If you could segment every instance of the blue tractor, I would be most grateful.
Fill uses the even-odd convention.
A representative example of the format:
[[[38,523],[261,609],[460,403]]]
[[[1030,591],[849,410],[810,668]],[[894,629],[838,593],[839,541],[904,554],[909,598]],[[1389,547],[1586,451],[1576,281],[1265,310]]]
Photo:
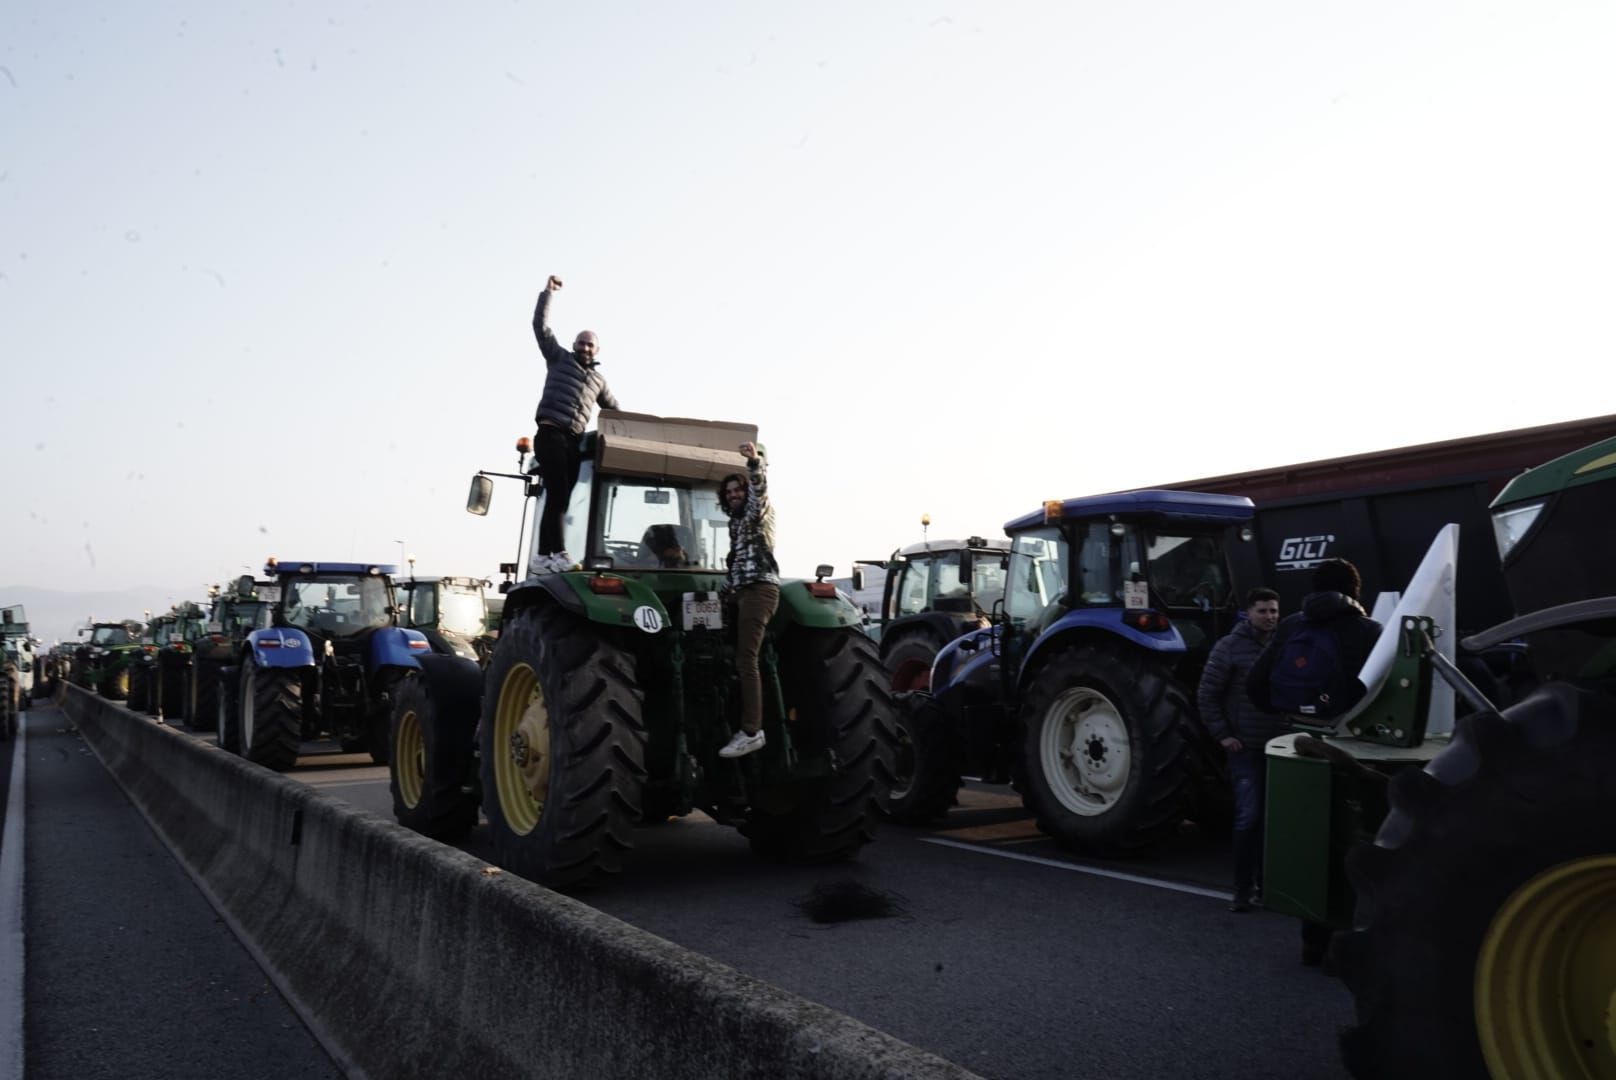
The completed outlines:
[[[959,637],[938,652],[928,693],[908,694],[903,711],[898,774],[888,807],[898,821],[918,824],[939,816],[952,804],[964,776],[1014,784],[1043,832],[1077,849],[1111,854],[1143,846],[1174,830],[1186,816],[1208,820],[1228,814],[1224,756],[1197,720],[1193,703],[1200,672],[1213,644],[1233,627],[1241,612],[1230,570],[1229,545],[1249,540],[1253,503],[1244,497],[1176,491],[1146,490],[1047,502],[1044,507],[1004,526],[1011,542],[1004,598],[994,609],[992,625]]]
[[[389,565],[355,563],[280,561],[270,558],[264,572],[276,585],[257,592],[273,596],[270,626],[252,630],[241,644],[237,663],[221,670],[219,745],[279,772],[294,766],[302,741],[330,737],[347,753],[367,751],[376,762],[386,764],[393,688],[432,648],[423,633],[395,626],[396,609]]]

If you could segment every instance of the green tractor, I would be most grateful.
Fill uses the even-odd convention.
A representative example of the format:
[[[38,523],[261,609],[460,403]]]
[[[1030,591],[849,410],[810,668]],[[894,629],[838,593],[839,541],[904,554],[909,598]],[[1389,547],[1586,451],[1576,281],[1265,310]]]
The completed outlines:
[[[158,652],[173,630],[178,619],[172,610],[153,617],[146,611],[147,621],[139,637],[138,648],[131,653],[129,660],[127,704],[131,710],[157,716],[160,712],[160,687],[158,669]]]
[[[395,582],[399,626],[422,632],[431,644],[433,653],[462,656],[485,666],[491,656],[498,632],[491,628],[486,592],[492,583],[487,579],[461,576],[418,577],[414,573],[412,555],[410,577]]]
[[[90,689],[111,700],[125,700],[129,694],[131,666],[136,654],[141,651],[142,624],[137,621],[100,622],[92,621],[78,632],[80,636],[89,635],[87,641],[76,648],[73,660],[74,679],[81,686]]]
[[[817,581],[786,580],[761,653],[767,746],[737,761],[716,754],[739,724],[733,616],[720,596],[728,547],[727,519],[716,492],[722,476],[745,469],[736,447],[757,437],[752,426],[606,412],[597,431],[582,436],[583,465],[568,506],[566,550],[583,554],[579,569],[506,581],[501,631],[485,675],[462,656],[421,656],[421,670],[400,685],[392,718],[392,788],[397,819],[413,829],[449,839],[474,826],[480,800],[500,863],[534,880],[563,887],[619,870],[636,826],[699,810],[740,830],[760,856],[790,860],[827,860],[850,856],[871,839],[892,779],[896,708],[874,644],[860,629],[862,614],[820,573]],[[478,473],[467,510],[487,513],[495,475],[520,480],[530,498],[545,497],[527,462],[524,438],[517,473]],[[680,550],[651,550],[671,532]]]
[[[169,722],[194,721],[192,690],[197,647],[206,637],[208,614],[198,603],[187,601],[173,607],[171,614],[172,621],[166,634],[159,638],[156,658],[155,699],[149,711],[162,715]]]
[[[221,719],[220,672],[239,655],[243,643],[252,631],[269,627],[272,623],[274,602],[278,600],[280,587],[272,582],[257,582],[249,575],[244,575],[224,590],[215,585],[209,588],[210,607],[202,621],[200,633],[192,639],[193,656],[184,690],[186,722],[197,731],[216,731],[222,747],[233,751],[237,749],[227,737],[227,724]]]
[[[1616,651],[1616,574],[1607,553],[1613,538],[1616,440],[1607,440],[1521,474],[1497,496],[1491,509],[1501,566],[1517,618],[1457,643],[1466,652],[1521,650],[1539,680],[1535,689],[1500,711],[1460,673],[1442,636],[1451,613],[1452,577],[1421,589],[1422,566],[1361,677],[1373,693],[1327,731],[1283,736],[1268,746],[1267,907],[1338,928],[1334,961],[1355,997],[1358,1023],[1341,1037],[1344,1060],[1356,1077],[1469,1076],[1566,1078],[1616,1076]],[[1454,724],[1453,696],[1469,710]]]

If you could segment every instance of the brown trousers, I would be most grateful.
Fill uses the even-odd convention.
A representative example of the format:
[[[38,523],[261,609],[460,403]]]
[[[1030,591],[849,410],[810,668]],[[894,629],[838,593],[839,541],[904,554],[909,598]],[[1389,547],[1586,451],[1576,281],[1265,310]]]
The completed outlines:
[[[736,649],[736,667],[740,682],[741,700],[741,729],[749,735],[761,729],[763,710],[763,690],[758,658],[767,625],[778,607],[780,591],[774,583],[756,582],[739,587],[736,594],[737,626]]]

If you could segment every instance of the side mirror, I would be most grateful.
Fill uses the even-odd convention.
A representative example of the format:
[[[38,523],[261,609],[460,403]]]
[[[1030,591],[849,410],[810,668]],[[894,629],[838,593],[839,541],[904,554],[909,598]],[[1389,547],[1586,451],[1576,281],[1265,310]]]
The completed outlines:
[[[490,477],[479,474],[472,478],[466,506],[467,513],[485,517],[491,504],[493,489],[493,483]]]
[[[862,566],[855,566],[851,572],[851,584],[854,591],[860,591],[864,589],[866,580],[864,570]]]
[[[252,575],[243,575],[237,579],[235,587],[236,595],[244,598],[252,595],[255,587],[255,581]]]

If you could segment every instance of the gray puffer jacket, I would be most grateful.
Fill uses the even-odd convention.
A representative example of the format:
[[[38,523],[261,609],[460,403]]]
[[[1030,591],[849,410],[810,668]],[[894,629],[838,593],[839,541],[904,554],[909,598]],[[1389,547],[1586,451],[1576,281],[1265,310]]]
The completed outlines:
[[[1260,749],[1267,741],[1285,730],[1283,718],[1260,709],[1247,697],[1246,686],[1248,674],[1262,653],[1267,639],[1260,636],[1249,621],[1241,620],[1234,630],[1215,644],[1204,667],[1197,694],[1197,704],[1201,721],[1216,740],[1231,736],[1239,739],[1249,749]]]
[[[603,408],[616,409],[621,407],[594,363],[585,363],[572,351],[560,345],[547,322],[547,310],[553,291],[547,288],[540,292],[533,319],[534,333],[547,365],[547,375],[541,399],[535,415],[536,422],[548,421],[576,436],[584,433],[597,402]]]

